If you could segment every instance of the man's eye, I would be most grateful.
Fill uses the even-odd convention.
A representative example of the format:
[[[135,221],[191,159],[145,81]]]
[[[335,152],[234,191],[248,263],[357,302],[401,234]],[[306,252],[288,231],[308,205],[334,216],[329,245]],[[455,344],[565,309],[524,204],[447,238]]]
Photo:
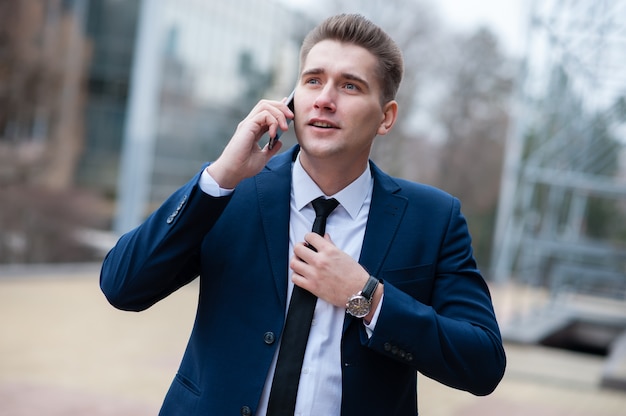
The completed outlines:
[[[313,79],[309,79],[305,82],[308,84],[310,84],[314,85],[319,84],[319,80],[317,79],[311,78]]]
[[[345,84],[345,88],[348,90],[358,90],[358,87],[354,84],[350,83],[346,83],[348,84]]]

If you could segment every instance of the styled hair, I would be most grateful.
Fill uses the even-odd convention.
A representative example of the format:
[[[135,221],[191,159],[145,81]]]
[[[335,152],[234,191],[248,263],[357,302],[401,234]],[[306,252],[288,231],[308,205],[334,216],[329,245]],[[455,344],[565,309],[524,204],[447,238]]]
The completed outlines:
[[[389,35],[378,26],[361,15],[357,14],[340,14],[328,18],[308,33],[303,42],[300,51],[300,63],[302,67],[311,49],[318,43],[325,40],[334,40],[344,43],[353,44],[364,48],[374,55],[378,61],[378,76],[382,91],[382,103],[395,99],[403,74],[403,58],[400,49]]]

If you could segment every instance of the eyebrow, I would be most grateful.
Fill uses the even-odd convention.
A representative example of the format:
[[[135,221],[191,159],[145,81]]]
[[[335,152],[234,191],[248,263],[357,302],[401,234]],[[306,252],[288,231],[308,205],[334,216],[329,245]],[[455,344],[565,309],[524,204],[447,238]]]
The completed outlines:
[[[364,79],[354,74],[345,72],[341,74],[343,78],[361,83],[368,89],[370,88],[369,83]],[[322,68],[312,68],[302,72],[301,76],[314,75],[324,74],[326,71]]]

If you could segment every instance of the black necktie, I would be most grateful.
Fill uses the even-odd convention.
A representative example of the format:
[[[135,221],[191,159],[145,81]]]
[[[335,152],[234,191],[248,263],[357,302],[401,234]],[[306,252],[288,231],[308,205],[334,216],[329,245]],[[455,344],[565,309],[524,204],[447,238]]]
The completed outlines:
[[[318,298],[306,290],[294,285],[284,329],[268,404],[267,416],[293,416],[295,409],[295,405],[302,364],[316,302]],[[320,197],[311,202],[317,214],[311,231],[323,236],[325,232],[327,216],[338,206],[338,201],[334,199],[327,199]]]

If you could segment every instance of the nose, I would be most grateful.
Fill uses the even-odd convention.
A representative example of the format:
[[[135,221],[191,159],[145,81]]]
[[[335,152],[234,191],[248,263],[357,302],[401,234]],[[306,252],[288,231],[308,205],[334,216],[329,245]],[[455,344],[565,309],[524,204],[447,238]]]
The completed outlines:
[[[321,109],[329,111],[334,112],[336,108],[335,99],[336,99],[335,95],[334,90],[330,84],[326,84],[323,89],[320,90],[318,95],[315,100],[314,105],[315,109]]]

